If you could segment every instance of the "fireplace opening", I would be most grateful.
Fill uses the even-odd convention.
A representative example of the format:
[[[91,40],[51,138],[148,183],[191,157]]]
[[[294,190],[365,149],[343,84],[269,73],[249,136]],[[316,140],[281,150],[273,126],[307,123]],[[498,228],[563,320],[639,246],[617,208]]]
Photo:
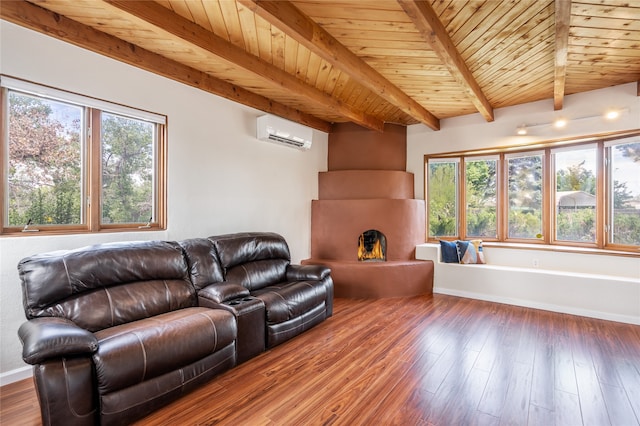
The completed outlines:
[[[358,261],[386,261],[386,238],[384,234],[376,230],[368,230],[359,235],[358,246]]]

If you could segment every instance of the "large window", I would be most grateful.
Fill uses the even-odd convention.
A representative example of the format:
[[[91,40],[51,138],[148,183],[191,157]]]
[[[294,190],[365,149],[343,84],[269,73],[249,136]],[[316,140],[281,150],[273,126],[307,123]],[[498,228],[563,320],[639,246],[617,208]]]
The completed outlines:
[[[427,176],[430,190],[428,194],[428,201],[430,206],[429,213],[429,231],[431,235],[448,236],[455,236],[458,232],[458,221],[457,217],[458,205],[458,159],[451,160],[433,160],[428,163],[427,168]]]
[[[165,227],[164,188],[165,117],[41,86],[2,76],[1,84],[2,116],[2,175],[3,179],[2,218],[2,234],[41,232],[96,232],[101,230],[156,229]]]
[[[525,239],[537,238],[543,231],[543,209],[542,205],[543,197],[543,165],[544,153],[528,153],[506,157],[508,176],[508,238]]]
[[[102,112],[101,117],[101,148],[102,154],[101,181],[101,201],[102,223],[137,223],[149,221],[154,217],[153,189],[154,177],[154,149],[156,137],[155,132],[157,126],[153,123]]]
[[[7,189],[6,193],[8,210],[7,226],[24,226],[28,223],[35,225],[59,225],[80,224],[83,220],[82,208],[83,189],[82,178],[83,154],[82,150],[84,139],[81,130],[84,126],[85,118],[83,108],[76,105],[43,98],[9,90],[7,103],[8,125],[7,134],[8,148]]]
[[[555,187],[554,199],[555,239],[559,241],[566,241],[596,243],[596,216],[597,184],[596,180],[597,172],[596,166],[597,150],[595,145],[587,145],[582,147],[552,150],[552,155],[554,167]]]
[[[494,157],[485,158],[468,158],[465,162],[465,184],[466,222],[466,235],[470,237],[497,238],[498,234],[497,219],[498,194],[497,189],[498,177],[497,175],[498,157]]]
[[[640,131],[606,139],[589,138],[588,142],[559,141],[542,144],[531,150],[522,147],[500,150],[490,156],[482,156],[465,152],[426,157],[426,195],[428,215],[428,236],[430,240],[449,239],[482,238],[489,241],[519,242],[568,245],[619,250],[637,250],[640,246]]]
[[[609,193],[609,211],[607,227],[608,241],[613,244],[630,245],[640,246],[640,137],[607,143],[607,160],[610,165],[609,170],[608,186],[612,189]]]

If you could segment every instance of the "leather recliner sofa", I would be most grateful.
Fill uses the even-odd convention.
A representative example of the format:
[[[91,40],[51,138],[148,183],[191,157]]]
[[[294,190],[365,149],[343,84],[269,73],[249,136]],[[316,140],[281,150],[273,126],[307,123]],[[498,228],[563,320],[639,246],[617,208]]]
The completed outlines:
[[[328,268],[291,265],[288,248],[282,236],[270,233],[245,233],[176,242],[166,241],[111,243],[32,256],[22,260],[18,266],[22,283],[24,308],[27,319],[18,332],[23,344],[23,359],[34,366],[34,378],[44,424],[84,425],[103,424],[127,424],[165,405],[219,374],[296,335],[332,315],[333,285]]]
[[[253,337],[245,338],[243,334],[266,336],[265,347],[271,348],[303,332],[332,315],[333,301],[333,283],[328,267],[313,265],[291,265],[288,245],[280,235],[272,233],[243,233],[188,240],[181,242],[189,259],[191,278],[197,288],[200,305],[230,310],[238,319],[238,361],[242,362],[265,349],[252,345],[259,340]],[[258,310],[262,324],[257,320],[243,318]]]

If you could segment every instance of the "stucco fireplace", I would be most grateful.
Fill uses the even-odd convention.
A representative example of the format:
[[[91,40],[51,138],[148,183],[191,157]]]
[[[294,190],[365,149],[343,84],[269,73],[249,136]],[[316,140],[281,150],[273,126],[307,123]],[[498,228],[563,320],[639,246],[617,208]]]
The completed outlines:
[[[374,298],[408,296],[431,293],[433,284],[433,262],[415,260],[415,245],[425,242],[425,200],[414,199],[414,176],[406,171],[406,127],[387,124],[384,132],[371,131],[350,123],[334,124],[334,130],[329,136],[328,171],[319,173],[319,198],[312,201],[311,258],[301,262],[307,264],[323,264],[331,267],[336,297]]]

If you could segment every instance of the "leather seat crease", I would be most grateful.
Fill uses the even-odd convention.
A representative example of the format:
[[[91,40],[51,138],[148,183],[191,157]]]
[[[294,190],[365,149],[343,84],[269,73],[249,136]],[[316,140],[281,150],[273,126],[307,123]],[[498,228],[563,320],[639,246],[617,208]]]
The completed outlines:
[[[308,311],[324,303],[326,299],[326,292],[324,287],[310,284],[304,281],[298,282],[276,284],[262,288],[253,292],[254,296],[260,298],[268,308],[267,313],[267,322],[271,324],[284,322],[302,315]]]
[[[93,356],[100,393],[108,393],[143,382],[194,362],[211,354],[233,342],[236,336],[236,327],[233,315],[225,311],[196,307],[192,307],[162,314],[102,330],[95,333],[99,343],[99,349]]]

